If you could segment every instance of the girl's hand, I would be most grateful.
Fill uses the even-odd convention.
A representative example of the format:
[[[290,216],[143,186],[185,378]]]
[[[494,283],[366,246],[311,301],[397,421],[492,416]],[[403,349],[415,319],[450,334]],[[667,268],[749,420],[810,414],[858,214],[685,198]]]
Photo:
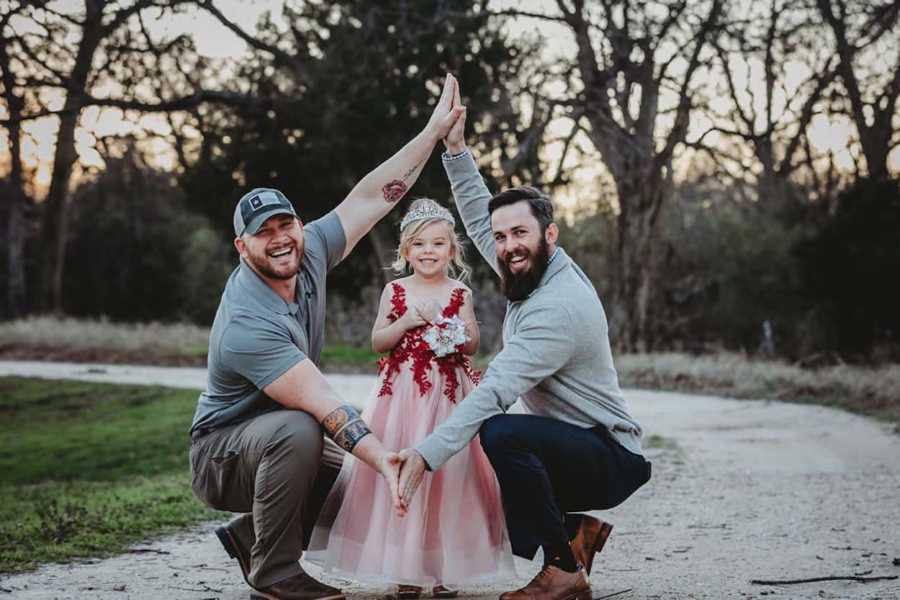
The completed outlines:
[[[417,314],[428,323],[435,321],[442,314],[442,307],[436,300],[432,299],[428,300],[422,300],[415,303],[414,309]]]
[[[419,312],[415,306],[403,313],[400,319],[403,325],[404,330],[408,330],[425,325],[428,323],[419,313]]]

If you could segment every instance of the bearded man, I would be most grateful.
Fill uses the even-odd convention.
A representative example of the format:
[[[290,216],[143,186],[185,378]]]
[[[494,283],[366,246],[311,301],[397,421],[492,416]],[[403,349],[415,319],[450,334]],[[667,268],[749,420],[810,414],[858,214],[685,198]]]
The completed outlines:
[[[650,479],[650,463],[641,455],[642,428],[629,413],[613,363],[605,313],[593,284],[558,244],[559,229],[553,221],[553,205],[545,195],[532,187],[516,187],[491,196],[464,141],[464,109],[445,140],[444,165],[467,233],[485,259],[501,277],[503,292],[509,300],[503,326],[503,348],[490,363],[481,382],[455,409],[451,416],[413,449],[404,449],[400,483],[403,505],[409,505],[426,469],[436,470],[478,434],[499,480],[512,548],[516,555],[531,559],[541,547],[545,566],[525,588],[501,594],[501,600],[590,600],[589,574],[594,556],[604,544],[612,526],[593,517],[574,513],[615,507]],[[526,414],[504,414],[519,397]]]

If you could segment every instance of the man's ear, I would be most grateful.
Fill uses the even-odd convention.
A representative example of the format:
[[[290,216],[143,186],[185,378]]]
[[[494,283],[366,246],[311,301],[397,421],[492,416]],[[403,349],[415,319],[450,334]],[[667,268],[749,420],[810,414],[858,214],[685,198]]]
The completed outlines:
[[[241,257],[245,257],[247,249],[246,245],[244,241],[241,237],[236,237],[234,240],[234,245],[238,252]]]
[[[559,231],[558,226],[554,223],[550,223],[547,227],[545,234],[545,241],[549,244],[554,244],[557,242],[559,235]]]

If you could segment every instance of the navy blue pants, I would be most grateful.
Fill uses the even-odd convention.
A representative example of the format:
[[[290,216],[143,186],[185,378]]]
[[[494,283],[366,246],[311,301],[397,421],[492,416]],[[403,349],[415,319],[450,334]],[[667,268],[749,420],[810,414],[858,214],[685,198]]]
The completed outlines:
[[[621,503],[650,479],[650,463],[640,455],[630,452],[615,440],[605,426],[585,429],[551,418],[532,415],[496,415],[484,422],[479,433],[481,443],[498,477],[512,549],[516,555],[532,559],[540,546],[544,549],[545,560],[559,555],[573,537],[580,521],[579,517],[568,513],[611,508]]]

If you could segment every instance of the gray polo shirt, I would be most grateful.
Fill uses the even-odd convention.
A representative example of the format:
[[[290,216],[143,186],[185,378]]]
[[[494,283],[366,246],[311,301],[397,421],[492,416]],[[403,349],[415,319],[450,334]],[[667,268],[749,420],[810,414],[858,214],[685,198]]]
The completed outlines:
[[[339,218],[334,211],[304,226],[304,253],[297,284],[296,301],[288,304],[270,288],[243,260],[228,279],[211,329],[208,356],[208,376],[206,390],[200,395],[191,428],[191,434],[198,429],[214,429],[283,407],[261,391],[296,364],[307,358],[318,364],[324,342],[326,275],[340,261],[346,246],[346,238]]]

